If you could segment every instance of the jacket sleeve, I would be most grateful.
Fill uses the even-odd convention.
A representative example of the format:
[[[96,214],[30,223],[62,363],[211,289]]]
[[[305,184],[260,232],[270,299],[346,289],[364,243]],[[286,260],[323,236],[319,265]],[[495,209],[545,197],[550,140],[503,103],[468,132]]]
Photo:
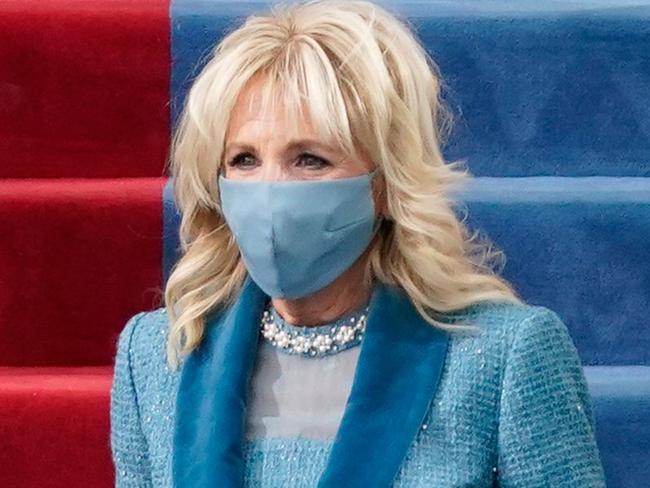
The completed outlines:
[[[500,413],[498,435],[498,486],[505,488],[602,488],[606,487],[604,471],[596,439],[596,422],[586,380],[579,355],[566,326],[557,313],[543,306],[534,306],[534,312],[519,323],[506,357],[500,403]]]
[[[147,442],[141,427],[138,403],[132,375],[131,354],[131,344],[133,333],[139,320],[147,312],[139,312],[129,319],[120,334],[118,339],[110,401],[110,440],[113,462],[115,470],[115,488],[129,488],[152,487],[151,472]]]

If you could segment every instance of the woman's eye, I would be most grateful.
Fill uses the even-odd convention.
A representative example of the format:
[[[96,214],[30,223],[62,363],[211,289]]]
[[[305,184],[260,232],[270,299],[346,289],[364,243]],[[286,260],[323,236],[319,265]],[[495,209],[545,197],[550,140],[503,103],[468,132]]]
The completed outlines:
[[[232,158],[228,163],[228,166],[242,168],[240,167],[249,168],[255,165],[254,157],[249,153],[241,153]]]
[[[296,165],[306,167],[310,169],[321,169],[331,164],[328,161],[324,159],[309,153],[304,153],[299,156],[298,161]]]
[[[309,153],[304,153],[299,155],[296,162],[296,166],[317,170],[331,165],[329,161]],[[249,169],[254,167],[258,164],[255,157],[250,153],[242,153],[235,156],[228,161],[228,166],[240,169]]]

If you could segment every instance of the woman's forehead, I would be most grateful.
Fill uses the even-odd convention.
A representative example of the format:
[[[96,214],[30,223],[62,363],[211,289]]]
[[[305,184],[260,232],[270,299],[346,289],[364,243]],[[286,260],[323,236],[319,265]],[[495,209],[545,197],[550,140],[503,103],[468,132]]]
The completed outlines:
[[[257,83],[245,87],[235,101],[231,115],[233,125],[241,125],[252,122],[266,125],[270,125],[282,123],[288,126],[293,125],[288,123],[293,121],[301,125],[312,125],[309,115],[309,107],[304,104],[299,106],[280,91],[266,95],[262,92],[261,86]]]
[[[259,101],[249,105],[245,99],[236,104],[231,114],[226,138],[227,148],[233,145],[251,145],[263,139],[281,139],[295,146],[321,146],[321,149],[335,149],[336,145],[333,141],[328,140],[318,133],[307,111],[304,110],[300,113],[293,113],[287,110],[282,102],[271,106],[262,106]]]
[[[327,144],[316,132],[311,121],[306,117],[301,117],[297,119],[293,119],[285,114],[283,110],[279,109],[277,111],[259,112],[233,112],[228,129],[227,142],[240,142],[244,143],[267,138],[306,139],[320,142],[322,144]]]
[[[225,139],[226,151],[230,145],[239,144],[248,146],[267,143],[298,146],[297,142],[309,140],[319,144],[321,150],[348,153],[344,148],[345,131],[333,126],[334,114],[325,114],[321,109],[328,105],[322,102],[330,97],[324,94],[317,100],[302,98],[280,81],[272,77],[257,73],[244,84],[237,97],[230,115]],[[318,98],[319,94],[312,94]]]

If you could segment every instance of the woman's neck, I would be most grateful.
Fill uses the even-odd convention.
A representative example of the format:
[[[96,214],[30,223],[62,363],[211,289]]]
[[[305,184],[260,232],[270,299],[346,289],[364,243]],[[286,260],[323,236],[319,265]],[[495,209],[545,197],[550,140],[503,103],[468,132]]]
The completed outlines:
[[[272,303],[279,315],[288,323],[307,326],[316,326],[335,321],[342,316],[367,304],[371,293],[371,288],[364,284],[363,275],[366,263],[364,259],[360,259],[329,285],[310,295],[296,299],[273,298]]]

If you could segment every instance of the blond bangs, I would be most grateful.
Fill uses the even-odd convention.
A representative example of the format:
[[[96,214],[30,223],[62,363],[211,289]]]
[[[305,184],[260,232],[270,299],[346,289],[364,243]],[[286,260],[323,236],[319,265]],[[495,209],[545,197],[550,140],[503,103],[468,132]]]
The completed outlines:
[[[343,94],[339,88],[339,81],[325,52],[317,44],[295,37],[287,45],[283,58],[261,74],[263,78],[260,87],[260,100],[259,114],[266,120],[280,120],[276,117],[282,117],[291,137],[300,138],[300,121],[308,121],[322,142],[340,150],[349,157],[358,157],[352,133],[349,124],[348,105]],[[276,115],[266,119],[268,114]],[[251,97],[248,104],[253,102]]]

